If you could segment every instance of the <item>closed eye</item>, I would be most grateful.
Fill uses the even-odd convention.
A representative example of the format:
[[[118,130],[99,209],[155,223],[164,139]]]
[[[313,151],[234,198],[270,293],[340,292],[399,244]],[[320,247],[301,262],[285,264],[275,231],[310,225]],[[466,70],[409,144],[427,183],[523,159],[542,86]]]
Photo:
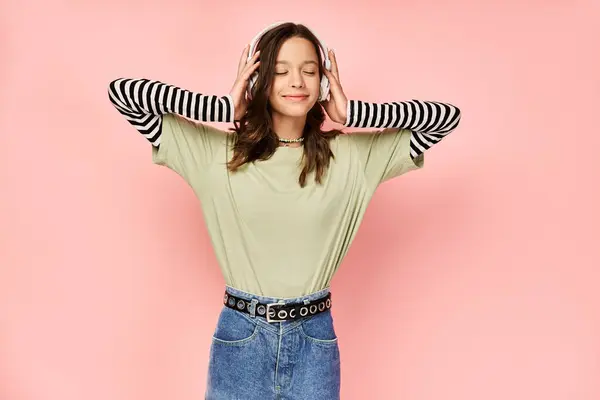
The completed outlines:
[[[287,74],[287,72],[275,72],[275,75],[283,75]],[[314,73],[316,72],[305,72],[306,74],[311,76],[316,74]]]

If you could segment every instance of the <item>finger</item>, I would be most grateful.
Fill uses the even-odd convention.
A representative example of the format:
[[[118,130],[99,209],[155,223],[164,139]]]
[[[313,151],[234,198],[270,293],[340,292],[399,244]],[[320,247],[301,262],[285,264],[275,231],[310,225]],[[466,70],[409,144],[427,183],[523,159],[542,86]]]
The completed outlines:
[[[332,72],[325,69],[325,73],[330,82],[331,87],[336,86],[336,88],[339,84],[339,80],[338,82],[337,78]]]
[[[330,82],[330,93],[331,99],[335,101],[334,99],[340,99],[344,98],[342,87],[337,79],[332,73],[333,72],[328,71],[327,74],[328,78]]]
[[[240,60],[238,64],[238,69],[237,74],[238,78],[241,74],[246,64],[247,56],[249,49],[249,45],[247,44],[244,48]]]
[[[336,78],[339,82],[339,72],[337,60],[335,54],[333,50],[329,50],[330,54],[331,64],[331,68],[332,68],[331,72]]]
[[[251,76],[259,66],[260,65],[260,61],[256,62],[258,63],[253,64],[251,68],[246,69],[242,75],[238,78],[238,81],[241,86],[242,91],[246,91],[247,88],[249,83],[249,79]]]
[[[260,52],[261,51],[257,51],[245,66],[243,70],[243,74],[244,73],[249,69],[254,67],[258,61],[257,60],[259,56]]]
[[[243,78],[245,81],[249,79],[250,77],[256,70],[259,66],[260,65],[260,61],[259,61],[255,63],[249,68],[247,68],[243,75]]]

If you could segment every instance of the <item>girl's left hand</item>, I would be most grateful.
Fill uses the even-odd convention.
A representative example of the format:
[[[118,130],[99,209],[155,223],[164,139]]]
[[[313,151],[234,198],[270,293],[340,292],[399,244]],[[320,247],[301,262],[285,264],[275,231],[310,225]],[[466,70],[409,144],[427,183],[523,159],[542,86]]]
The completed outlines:
[[[334,54],[333,50],[329,50],[329,56],[331,63],[331,71],[324,69],[326,77],[329,79],[330,85],[330,99],[319,102],[324,108],[331,120],[340,124],[345,124],[347,117],[347,105],[348,101],[344,93],[340,83],[338,66],[335,54]]]

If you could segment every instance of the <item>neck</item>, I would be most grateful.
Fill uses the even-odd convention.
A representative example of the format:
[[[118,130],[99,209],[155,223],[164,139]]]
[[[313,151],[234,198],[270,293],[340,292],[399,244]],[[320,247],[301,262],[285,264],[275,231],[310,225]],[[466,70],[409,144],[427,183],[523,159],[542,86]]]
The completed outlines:
[[[273,125],[273,129],[279,138],[290,139],[296,139],[302,137],[306,121],[306,115],[299,117],[291,117],[276,113],[273,113],[272,116]]]

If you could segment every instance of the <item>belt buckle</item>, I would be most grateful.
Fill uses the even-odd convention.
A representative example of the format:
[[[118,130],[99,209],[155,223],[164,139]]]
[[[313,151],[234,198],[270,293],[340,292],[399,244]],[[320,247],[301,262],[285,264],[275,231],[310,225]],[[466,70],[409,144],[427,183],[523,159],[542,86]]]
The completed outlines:
[[[270,303],[266,305],[266,316],[267,322],[271,323],[272,322],[283,322],[287,320],[283,319],[284,320],[271,319],[270,316],[269,312],[271,306],[280,305],[278,306],[285,305],[285,304],[276,302],[278,303]]]

